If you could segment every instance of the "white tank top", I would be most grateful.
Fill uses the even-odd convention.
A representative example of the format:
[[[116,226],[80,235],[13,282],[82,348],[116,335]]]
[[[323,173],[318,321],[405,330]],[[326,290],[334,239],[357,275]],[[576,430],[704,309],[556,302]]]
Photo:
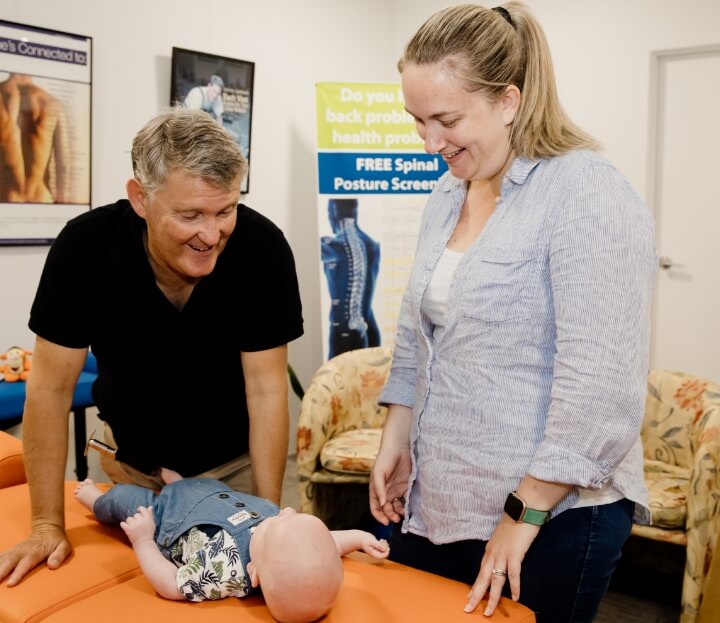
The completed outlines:
[[[421,308],[435,326],[444,327],[447,319],[447,305],[450,285],[458,265],[464,253],[445,248],[435,267],[423,297]]]

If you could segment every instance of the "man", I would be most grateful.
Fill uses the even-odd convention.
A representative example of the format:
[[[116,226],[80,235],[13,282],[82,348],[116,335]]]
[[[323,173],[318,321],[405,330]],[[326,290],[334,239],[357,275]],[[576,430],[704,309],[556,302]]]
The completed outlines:
[[[63,477],[67,454],[68,415],[74,387],[90,346],[99,362],[94,396],[106,429],[105,441],[117,448],[116,461],[104,457],[103,466],[112,480],[161,489],[160,468],[172,469],[183,475],[219,478],[235,489],[248,451],[252,470],[252,493],[279,503],[288,442],[287,379],[287,343],[302,334],[301,308],[292,253],[281,231],[265,218],[238,201],[247,166],[234,140],[205,113],[178,108],[153,118],[135,137],[132,149],[133,177],[127,184],[128,199],[87,212],[69,222],[51,247],[33,305],[29,326],[37,334],[33,370],[28,380],[23,435],[33,517],[33,535],[0,556],[0,580],[9,575],[8,586],[14,586],[29,570],[46,560],[51,569],[61,565],[71,550],[64,531]]]
[[[209,114],[221,125],[223,124],[222,115],[224,108],[224,104],[222,95],[224,90],[224,81],[219,75],[212,75],[209,80],[207,86],[198,86],[191,88],[184,100],[184,106],[191,109],[202,110]]]

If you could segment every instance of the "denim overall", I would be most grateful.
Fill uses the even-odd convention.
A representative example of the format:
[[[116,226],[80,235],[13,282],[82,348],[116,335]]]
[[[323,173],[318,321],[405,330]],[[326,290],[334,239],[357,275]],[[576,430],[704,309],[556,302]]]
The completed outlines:
[[[169,560],[172,545],[181,536],[193,527],[205,524],[221,527],[232,536],[245,567],[249,559],[250,529],[265,519],[278,514],[280,508],[268,500],[232,490],[225,484],[217,480],[205,478],[190,478],[166,485],[159,493],[136,485],[120,484],[115,485],[95,502],[93,511],[97,519],[106,524],[117,525],[135,513],[139,506],[152,506],[156,525],[155,540],[165,558]],[[249,587],[250,580],[246,573]]]

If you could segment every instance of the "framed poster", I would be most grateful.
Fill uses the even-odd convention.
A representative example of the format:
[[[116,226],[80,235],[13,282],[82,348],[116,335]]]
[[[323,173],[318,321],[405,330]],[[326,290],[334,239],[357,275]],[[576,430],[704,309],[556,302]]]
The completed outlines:
[[[91,180],[91,134],[92,38],[48,29],[0,20],[0,245],[50,244],[67,220],[90,208]]]
[[[251,129],[254,70],[254,63],[211,54],[172,47],[171,85],[170,105],[180,105],[204,110],[213,117],[234,137],[249,165],[250,161]],[[240,191],[247,194],[249,188],[249,172]]]

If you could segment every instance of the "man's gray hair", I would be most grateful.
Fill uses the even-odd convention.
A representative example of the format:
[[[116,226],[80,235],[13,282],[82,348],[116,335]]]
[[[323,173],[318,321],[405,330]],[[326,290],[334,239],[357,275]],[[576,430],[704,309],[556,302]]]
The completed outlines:
[[[248,172],[248,165],[239,147],[230,134],[204,111],[175,107],[154,117],[138,132],[133,141],[131,155],[134,175],[147,194],[151,195],[163,185],[171,171],[180,170],[222,190],[229,190],[238,176],[244,179]]]

